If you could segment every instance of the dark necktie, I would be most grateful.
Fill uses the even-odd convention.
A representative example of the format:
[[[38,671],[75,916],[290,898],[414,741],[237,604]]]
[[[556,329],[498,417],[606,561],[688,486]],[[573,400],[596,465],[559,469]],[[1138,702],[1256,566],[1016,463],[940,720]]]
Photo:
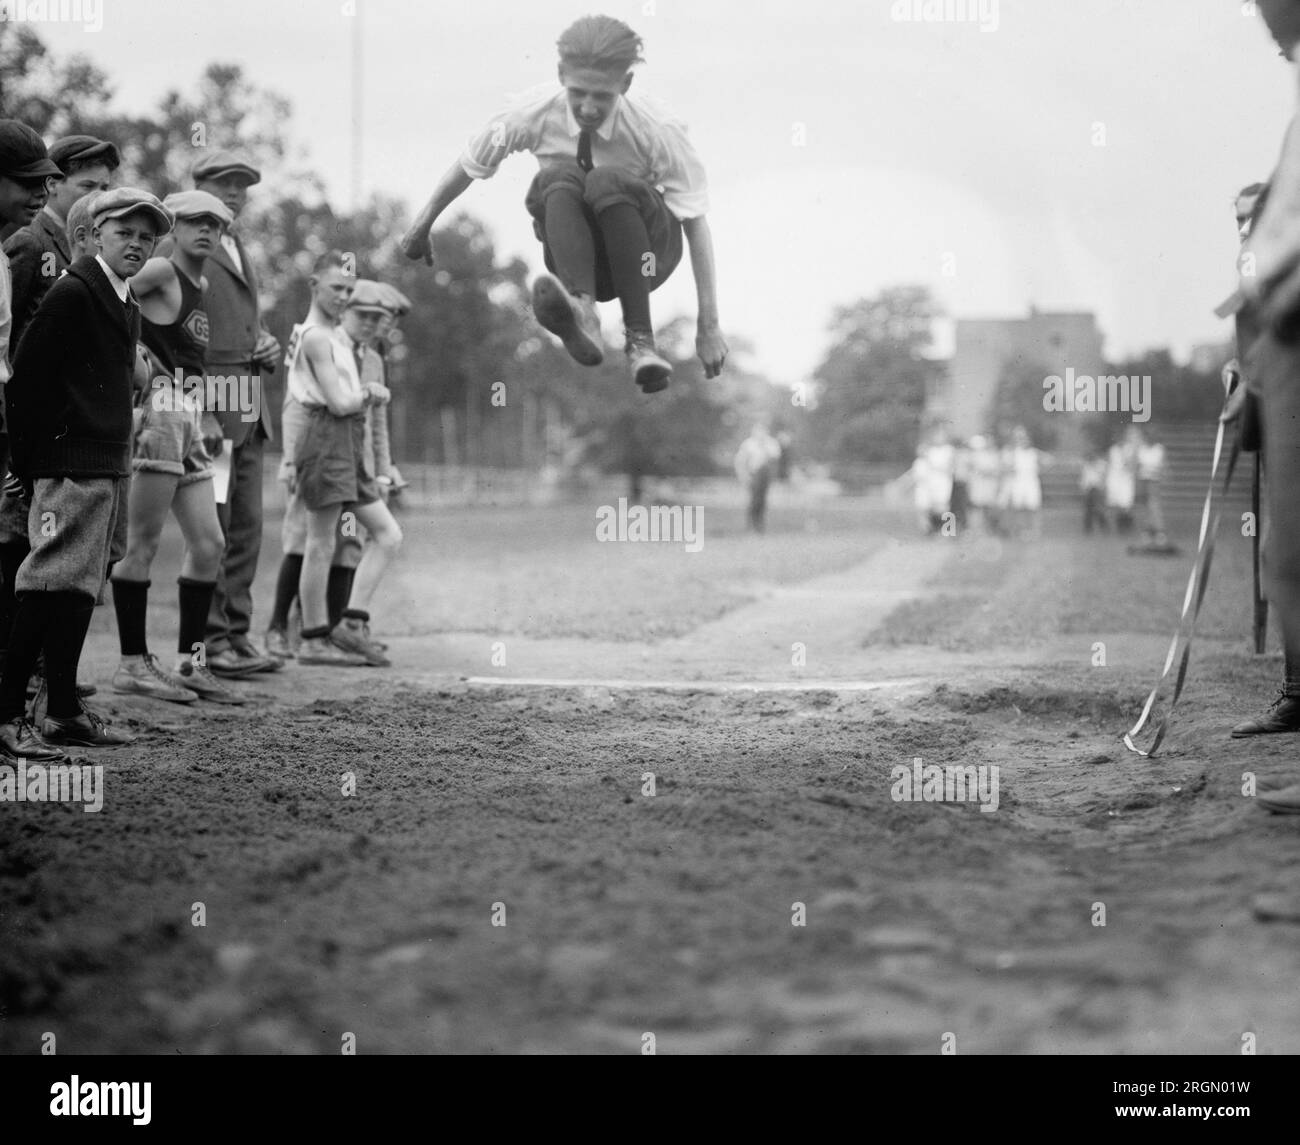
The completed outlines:
[[[364,344],[359,342],[354,342],[354,357],[356,365],[358,381],[361,383],[362,379],[364,356]]]
[[[589,172],[593,169],[592,150],[592,132],[587,129],[581,129],[579,137],[577,160],[578,164],[584,172]]]

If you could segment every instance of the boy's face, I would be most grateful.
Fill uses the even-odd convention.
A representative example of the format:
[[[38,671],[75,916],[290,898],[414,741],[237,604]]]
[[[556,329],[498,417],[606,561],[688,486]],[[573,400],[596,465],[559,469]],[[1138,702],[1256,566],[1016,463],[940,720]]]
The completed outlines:
[[[93,229],[93,235],[103,259],[113,271],[122,278],[128,278],[136,274],[152,254],[157,238],[157,224],[148,212],[137,212],[118,218],[109,219]]]
[[[344,312],[355,285],[356,278],[345,273],[341,267],[331,266],[319,275],[310,279],[314,304],[336,321]]]
[[[191,258],[203,260],[213,253],[220,238],[222,227],[221,221],[210,215],[206,215],[193,218],[179,219],[175,222],[174,233],[177,248]]]
[[[105,164],[96,164],[77,170],[56,184],[51,195],[51,205],[61,218],[66,218],[74,203],[80,198],[87,194],[104,191],[108,188],[111,175],[109,167]]]
[[[385,311],[380,314],[376,327],[374,337],[377,339],[383,339],[387,337],[395,322],[395,315]]]
[[[49,198],[49,187],[53,180],[49,177],[43,176],[27,179],[16,179],[9,176],[0,176],[0,220],[18,226],[24,226],[31,222],[42,210]]]
[[[601,125],[613,109],[620,95],[628,90],[632,81],[632,72],[608,72],[583,68],[567,68],[562,64],[559,70],[560,83],[565,87],[570,108],[580,127],[593,130]]]
[[[212,194],[219,199],[236,218],[247,202],[249,183],[247,175],[236,172],[230,172],[217,177],[206,179],[196,183],[196,189],[205,191]]]
[[[383,312],[372,310],[362,310],[349,307],[344,313],[342,320],[343,331],[355,342],[367,344],[374,338]]]

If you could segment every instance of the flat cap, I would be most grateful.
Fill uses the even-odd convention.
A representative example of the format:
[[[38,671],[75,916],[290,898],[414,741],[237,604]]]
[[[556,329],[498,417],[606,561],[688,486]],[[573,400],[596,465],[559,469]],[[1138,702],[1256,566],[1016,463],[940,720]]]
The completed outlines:
[[[380,282],[379,287],[386,300],[386,307],[396,316],[400,316],[409,312],[413,305],[408,297],[397,288],[388,283]]]
[[[45,176],[59,176],[63,173],[54,162],[49,159],[44,141],[28,124],[12,119],[0,119],[0,174],[17,179],[33,179]]]
[[[214,150],[206,153],[195,161],[191,169],[191,174],[196,182],[216,178],[232,173],[241,173],[247,178],[250,185],[261,181],[261,172],[244,156],[232,150]]]
[[[355,284],[347,305],[349,309],[360,310],[389,311],[388,302],[380,284],[372,280],[358,279]]]
[[[176,220],[210,216],[219,220],[222,225],[229,226],[234,222],[234,216],[220,199],[208,192],[196,189],[172,193],[163,201],[163,205]]]
[[[172,228],[172,216],[158,199],[148,191],[139,188],[119,187],[102,192],[94,199],[90,209],[94,224],[98,226],[108,219],[123,217],[141,211],[149,213],[158,225],[160,235],[168,233]]]
[[[120,165],[120,156],[117,148],[113,143],[88,135],[70,135],[57,140],[49,147],[49,158],[66,174],[67,167],[72,163],[98,162],[107,165],[110,170],[116,170]]]

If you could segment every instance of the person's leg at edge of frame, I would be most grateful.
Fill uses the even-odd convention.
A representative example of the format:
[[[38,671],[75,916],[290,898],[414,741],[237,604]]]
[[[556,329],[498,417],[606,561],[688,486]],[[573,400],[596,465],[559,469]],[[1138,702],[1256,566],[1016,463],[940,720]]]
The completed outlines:
[[[1300,346],[1285,346],[1270,335],[1263,336],[1251,352],[1254,376],[1259,379],[1263,409],[1263,455],[1267,478],[1265,482],[1265,528],[1261,543],[1263,586],[1281,632],[1284,656],[1284,677],[1280,693],[1267,713],[1233,727],[1233,737],[1300,731],[1300,529],[1296,525],[1297,509],[1294,490],[1300,486],[1300,388],[1294,385],[1295,372],[1300,366]]]

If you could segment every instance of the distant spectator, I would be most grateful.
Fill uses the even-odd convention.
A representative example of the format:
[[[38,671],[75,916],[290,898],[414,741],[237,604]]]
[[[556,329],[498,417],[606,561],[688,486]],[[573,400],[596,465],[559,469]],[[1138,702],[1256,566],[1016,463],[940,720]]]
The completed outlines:
[[[969,444],[970,464],[969,497],[973,521],[978,520],[981,528],[990,533],[998,533],[998,511],[997,506],[1000,472],[1000,461],[998,451],[987,438],[978,435],[971,438]]]
[[[748,492],[748,524],[751,531],[760,533],[764,531],[768,490],[778,464],[781,450],[777,440],[770,432],[766,424],[758,422],[738,450],[735,460],[735,473]]]
[[[914,503],[918,513],[921,531],[929,535],[940,533],[944,523],[944,514],[950,512],[953,476],[954,448],[941,430],[933,430],[922,443],[912,469],[914,480]]]
[[[1140,428],[1134,426],[1128,431],[1132,440],[1136,463],[1135,505],[1141,512],[1141,525],[1143,533],[1149,543],[1158,546],[1167,544],[1164,525],[1161,498],[1161,486],[1165,471],[1165,450],[1162,444],[1148,441]]]
[[[1103,533],[1108,531],[1108,522],[1105,510],[1107,470],[1107,460],[1104,452],[1097,450],[1084,460],[1080,475],[1080,488],[1083,495],[1084,515],[1083,528],[1084,534],[1091,534],[1094,530],[1094,526]]]
[[[1002,452],[1003,481],[1000,491],[1001,508],[1010,511],[1012,531],[1019,536],[1038,536],[1042,498],[1040,475],[1040,451],[1033,446],[1028,433],[1023,426],[1016,426],[1012,431],[1009,444]]]
[[[1135,450],[1127,438],[1112,445],[1107,454],[1106,493],[1106,505],[1108,514],[1113,518],[1117,532],[1123,535],[1131,534],[1134,524],[1134,509],[1136,497],[1137,461]]]

